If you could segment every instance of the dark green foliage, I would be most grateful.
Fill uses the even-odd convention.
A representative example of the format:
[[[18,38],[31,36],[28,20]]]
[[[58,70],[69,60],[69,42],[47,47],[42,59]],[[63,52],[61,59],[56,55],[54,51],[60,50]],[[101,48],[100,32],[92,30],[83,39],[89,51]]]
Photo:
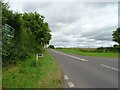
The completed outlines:
[[[113,37],[113,41],[117,42],[119,45],[120,47],[120,26],[115,32],[114,30],[112,35]]]
[[[48,49],[49,48],[54,49],[55,48],[54,45],[49,45]]]
[[[49,26],[47,22],[44,22],[45,17],[41,15],[40,14],[35,12],[36,13],[23,13],[25,14],[17,13],[13,13],[13,11],[9,10],[9,6],[6,4],[2,3],[2,33],[3,31],[2,38],[3,36],[2,41],[3,41],[2,45],[3,49],[2,50],[2,54],[3,58],[2,59],[4,64],[15,63],[16,63],[16,60],[24,60],[31,55],[34,54],[38,53],[43,52],[44,48],[43,50],[44,45],[49,44],[51,37]],[[7,28],[6,26],[7,24]]]
[[[61,47],[56,47],[56,49],[64,49]]]
[[[96,51],[97,52],[118,52],[118,47],[98,47]]]
[[[35,12],[36,13],[24,13],[22,19],[23,17],[24,23],[24,27],[27,28],[28,28],[28,30],[32,32],[37,42],[38,40],[39,44],[41,44],[43,47],[45,44],[49,44],[49,41],[51,38],[50,30],[47,22],[44,22],[44,18],[46,18],[41,15]]]

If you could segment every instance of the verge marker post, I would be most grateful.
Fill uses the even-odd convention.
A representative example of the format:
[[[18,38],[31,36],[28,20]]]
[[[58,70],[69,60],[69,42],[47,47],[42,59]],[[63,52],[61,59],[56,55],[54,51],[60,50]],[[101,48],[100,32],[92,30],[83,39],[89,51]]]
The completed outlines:
[[[36,65],[38,65],[38,54],[36,54]]]
[[[36,54],[36,65],[38,65],[38,58],[40,57],[42,57],[40,58],[44,60],[44,54]]]

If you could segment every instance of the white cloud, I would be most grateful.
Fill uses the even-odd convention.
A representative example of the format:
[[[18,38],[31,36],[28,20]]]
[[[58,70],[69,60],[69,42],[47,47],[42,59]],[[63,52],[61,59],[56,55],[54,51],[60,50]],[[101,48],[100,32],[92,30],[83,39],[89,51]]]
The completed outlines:
[[[112,2],[70,2],[11,2],[10,5],[11,5],[11,9],[16,10],[20,12],[33,12],[37,11],[38,12],[46,17],[45,22],[46,20],[49,24],[50,28],[52,32],[52,39],[50,43],[56,46],[71,47],[88,47],[107,46],[111,46],[115,43],[112,40],[112,35],[113,31],[117,28],[118,24],[118,3]]]
[[[27,2],[119,2],[119,0],[25,0]],[[15,2],[15,0],[5,0],[3,1]],[[16,1],[19,2],[24,2],[24,0],[18,0]]]

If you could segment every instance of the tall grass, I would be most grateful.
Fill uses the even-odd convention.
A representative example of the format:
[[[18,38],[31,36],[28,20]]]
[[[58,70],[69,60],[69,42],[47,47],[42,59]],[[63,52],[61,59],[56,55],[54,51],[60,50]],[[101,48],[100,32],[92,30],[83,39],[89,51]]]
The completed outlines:
[[[45,52],[44,54],[44,58],[42,59],[39,58],[38,63],[38,65],[36,65],[35,59],[36,61],[36,56],[34,55],[30,57],[26,60],[21,62],[22,61],[18,61],[16,65],[17,66],[11,66],[4,68],[3,69],[3,88],[57,88],[61,87],[61,72],[59,67],[52,57],[47,53],[49,52]]]

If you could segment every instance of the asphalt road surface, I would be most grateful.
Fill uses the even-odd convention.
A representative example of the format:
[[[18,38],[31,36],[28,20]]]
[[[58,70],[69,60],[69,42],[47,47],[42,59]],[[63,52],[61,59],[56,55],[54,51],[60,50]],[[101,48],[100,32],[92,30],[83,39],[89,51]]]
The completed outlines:
[[[64,83],[63,88],[118,88],[118,73],[120,70],[118,68],[118,58],[109,58],[95,57],[87,56],[83,56],[72,54],[68,54],[54,50],[50,49],[49,52],[57,61],[60,66],[63,73],[63,78]]]

